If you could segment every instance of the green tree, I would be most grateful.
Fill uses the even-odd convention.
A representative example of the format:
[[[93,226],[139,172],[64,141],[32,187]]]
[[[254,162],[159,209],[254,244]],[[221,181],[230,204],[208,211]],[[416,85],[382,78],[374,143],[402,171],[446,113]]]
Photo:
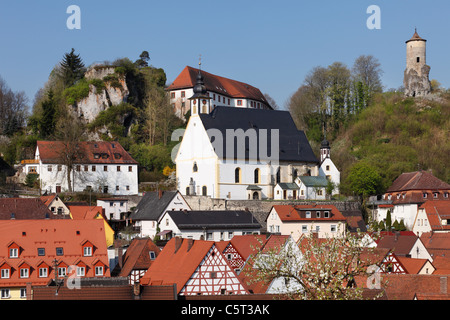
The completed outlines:
[[[391,211],[389,210],[387,211],[385,227],[387,231],[391,231],[392,227],[393,227],[392,222]]]
[[[41,137],[44,139],[53,135],[56,127],[56,123],[58,118],[57,107],[54,97],[53,91],[50,89],[47,96],[47,99],[42,102],[42,115],[39,121],[38,126],[40,133]]]
[[[375,195],[379,192],[381,185],[381,178],[375,167],[372,166],[364,162],[358,162],[352,166],[346,179],[346,183],[351,192],[360,197],[364,198],[370,195]]]
[[[66,87],[72,86],[75,82],[79,80],[84,76],[85,68],[84,64],[82,60],[79,55],[75,54],[75,50],[73,47],[70,53],[65,53],[63,59],[60,64],[60,75]]]

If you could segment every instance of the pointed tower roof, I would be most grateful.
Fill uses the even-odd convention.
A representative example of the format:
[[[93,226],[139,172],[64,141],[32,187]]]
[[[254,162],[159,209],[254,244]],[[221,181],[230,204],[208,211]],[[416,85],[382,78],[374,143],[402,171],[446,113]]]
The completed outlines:
[[[417,30],[415,27],[415,32],[412,37],[412,38],[405,42],[407,43],[411,41],[426,41],[426,40],[420,37],[417,32]]]

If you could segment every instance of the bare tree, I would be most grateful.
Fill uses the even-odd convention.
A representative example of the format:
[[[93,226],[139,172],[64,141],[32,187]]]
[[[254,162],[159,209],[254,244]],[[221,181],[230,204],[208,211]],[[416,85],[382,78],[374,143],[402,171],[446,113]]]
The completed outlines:
[[[19,129],[24,127],[26,119],[28,112],[28,100],[24,92],[14,92],[9,88],[4,80],[0,77],[0,134],[2,134],[10,136],[19,130]]]

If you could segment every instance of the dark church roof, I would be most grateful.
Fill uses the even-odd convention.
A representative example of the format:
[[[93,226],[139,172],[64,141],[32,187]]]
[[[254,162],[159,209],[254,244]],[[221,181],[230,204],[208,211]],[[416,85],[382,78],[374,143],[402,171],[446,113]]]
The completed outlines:
[[[180,230],[189,229],[207,228],[212,229],[231,229],[229,228],[257,229],[262,228],[256,218],[254,218],[251,212],[245,210],[239,211],[231,211],[223,210],[211,211],[207,210],[205,211],[167,211],[168,215],[172,218],[175,223]]]
[[[303,131],[298,130],[289,112],[259,109],[230,107],[218,106],[209,114],[200,114],[200,117],[206,130],[213,129],[219,130],[223,139],[223,153],[220,152],[214,142],[218,143],[212,131],[208,132],[219,158],[225,159],[230,157],[226,157],[227,133],[227,129],[236,130],[241,129],[246,132],[249,129],[255,129],[257,142],[255,146],[247,141],[245,147],[246,158],[254,159],[248,155],[254,150],[258,153],[258,160],[268,160],[273,159],[271,147],[271,129],[279,129],[279,148],[278,161],[285,161],[315,163],[319,163]],[[259,149],[259,142],[261,138],[267,140],[267,151]],[[233,156],[237,154],[236,145],[239,144],[235,142],[235,151]],[[260,131],[266,128],[266,132]]]

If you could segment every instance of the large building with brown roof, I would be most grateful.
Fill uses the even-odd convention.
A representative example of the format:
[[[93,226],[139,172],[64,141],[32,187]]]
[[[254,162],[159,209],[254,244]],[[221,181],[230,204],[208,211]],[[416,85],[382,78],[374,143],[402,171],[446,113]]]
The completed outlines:
[[[42,191],[49,193],[57,193],[69,191],[69,182],[73,191],[91,190],[114,195],[132,195],[138,193],[138,164],[122,146],[117,141],[82,141],[69,145],[61,141],[37,141],[35,159],[25,161],[25,173],[38,173]],[[73,159],[71,165],[63,159],[69,156]],[[70,182],[68,178],[67,170],[70,170]]]
[[[207,93],[211,101],[211,111],[217,106],[226,106],[244,108],[267,109],[273,108],[259,89],[249,84],[212,74],[201,70],[203,77]],[[180,118],[184,118],[184,116],[190,109],[189,99],[194,93],[193,89],[196,83],[199,70],[187,65],[167,89],[169,93],[171,102],[177,114]]]
[[[408,230],[412,230],[420,206],[428,200],[435,200],[450,201],[449,195],[450,193],[450,185],[434,176],[431,171],[416,171],[401,174],[390,186],[382,197],[381,201],[377,201],[373,203],[375,208],[374,217],[375,221],[382,221],[386,219],[388,210],[390,212],[392,221],[399,221],[403,220],[404,224]]]

